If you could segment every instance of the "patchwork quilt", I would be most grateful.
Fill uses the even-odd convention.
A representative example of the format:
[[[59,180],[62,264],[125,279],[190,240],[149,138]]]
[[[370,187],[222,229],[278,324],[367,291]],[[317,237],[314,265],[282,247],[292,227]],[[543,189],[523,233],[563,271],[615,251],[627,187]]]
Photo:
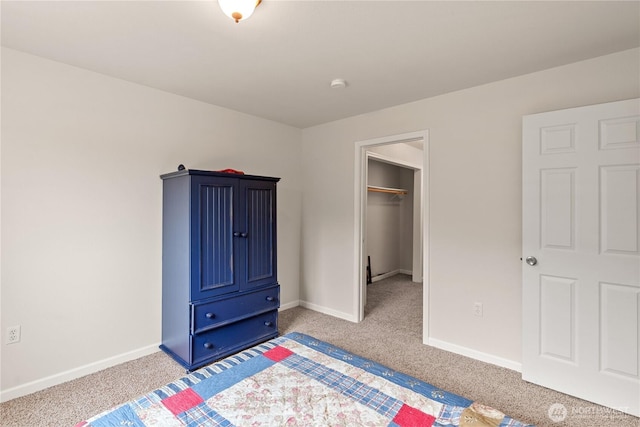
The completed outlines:
[[[492,408],[468,400],[304,334],[291,333],[259,345],[196,371],[146,395],[79,423],[76,427],[149,426],[218,426],[222,427],[243,426],[372,426],[415,427],[444,426],[526,426],[521,423]]]

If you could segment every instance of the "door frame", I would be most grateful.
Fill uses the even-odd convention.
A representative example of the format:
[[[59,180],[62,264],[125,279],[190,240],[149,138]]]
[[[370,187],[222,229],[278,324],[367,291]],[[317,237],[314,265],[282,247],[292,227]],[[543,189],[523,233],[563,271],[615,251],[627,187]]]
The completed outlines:
[[[429,242],[429,130],[419,131],[365,140],[355,142],[354,187],[354,246],[355,250],[354,263],[354,271],[355,283],[353,288],[354,302],[353,312],[357,314],[357,322],[363,321],[364,315],[364,307],[366,287],[366,254],[365,239],[366,233],[367,161],[368,157],[367,149],[376,146],[422,141],[423,145],[423,162],[420,187],[422,191],[421,203],[422,207],[422,270],[423,296],[423,342],[427,343],[429,335]]]

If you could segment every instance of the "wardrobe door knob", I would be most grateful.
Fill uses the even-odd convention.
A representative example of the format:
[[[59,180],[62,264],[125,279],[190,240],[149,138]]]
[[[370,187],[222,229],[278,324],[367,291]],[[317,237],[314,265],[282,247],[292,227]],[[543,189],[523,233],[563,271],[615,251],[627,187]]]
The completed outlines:
[[[213,349],[213,347],[214,347],[212,343],[206,342],[204,344],[204,348],[209,349]]]

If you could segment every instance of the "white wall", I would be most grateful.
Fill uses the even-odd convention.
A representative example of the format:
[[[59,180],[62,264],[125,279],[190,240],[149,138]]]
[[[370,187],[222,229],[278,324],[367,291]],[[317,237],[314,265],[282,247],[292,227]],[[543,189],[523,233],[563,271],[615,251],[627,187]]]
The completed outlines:
[[[356,283],[354,264],[354,142],[425,129],[430,131],[430,162],[427,180],[430,187],[430,255],[428,269],[430,288],[430,336],[435,340],[516,363],[521,361],[521,164],[521,117],[526,114],[638,97],[640,93],[640,49],[623,52],[423,100],[303,130],[304,203],[303,208],[303,269],[300,297],[307,305],[354,320],[354,287]],[[473,301],[484,302],[484,318],[473,317],[472,310]]]
[[[157,350],[161,335],[161,173],[172,171],[181,163],[192,169],[236,168],[254,174],[282,177],[278,187],[278,266],[283,305],[298,305],[301,210],[300,130],[4,48],[2,54],[2,156],[1,161],[2,229],[2,330],[4,343],[5,326],[22,325],[22,342],[1,347],[3,400],[127,359]]]
[[[423,150],[415,147],[406,143],[393,143],[390,144],[368,147],[366,151],[372,153],[378,154],[387,159],[388,160],[416,169],[422,169],[423,165]]]
[[[160,337],[161,173],[173,170],[180,163],[199,169],[234,168],[257,174],[280,176],[278,207],[279,271],[283,305],[295,305],[299,299],[309,306],[346,318],[358,318],[354,311],[354,142],[423,129],[430,129],[430,258],[431,336],[438,340],[515,361],[520,361],[521,115],[640,96],[640,51],[636,49],[424,100],[303,130],[297,129],[2,48],[1,266],[2,340],[7,326],[22,325],[22,343],[0,346],[3,399],[156,350]],[[480,321],[471,314],[472,301],[483,301],[485,315]]]

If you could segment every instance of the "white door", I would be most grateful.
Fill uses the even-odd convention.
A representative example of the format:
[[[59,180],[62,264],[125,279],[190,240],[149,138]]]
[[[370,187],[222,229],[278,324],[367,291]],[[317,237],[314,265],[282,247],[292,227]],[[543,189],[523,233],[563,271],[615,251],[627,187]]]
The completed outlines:
[[[523,259],[523,350],[522,379],[638,416],[640,412],[640,106],[640,99],[623,101],[532,115],[523,117]]]

